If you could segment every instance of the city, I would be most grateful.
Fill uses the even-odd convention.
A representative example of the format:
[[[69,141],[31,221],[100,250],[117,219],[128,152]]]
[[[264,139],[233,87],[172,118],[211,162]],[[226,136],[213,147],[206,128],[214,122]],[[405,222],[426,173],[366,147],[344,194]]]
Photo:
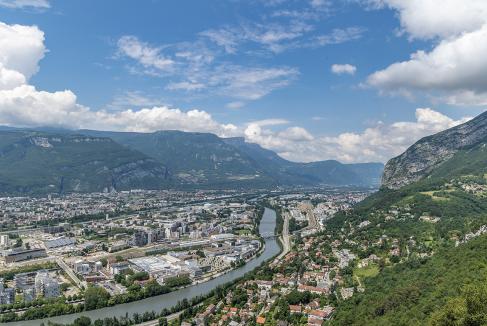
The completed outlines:
[[[90,287],[102,288],[108,299],[107,306],[135,300],[150,290],[152,295],[162,294],[188,285],[202,283],[243,265],[263,251],[264,239],[275,234],[259,234],[258,225],[263,213],[263,205],[278,207],[284,214],[283,251],[272,264],[279,264],[289,258],[289,238],[292,234],[311,235],[320,231],[327,219],[337,212],[347,210],[366,196],[368,192],[356,191],[329,190],[313,193],[286,193],[282,195],[263,196],[258,193],[172,192],[137,191],[107,194],[69,195],[65,197],[53,196],[42,198],[0,198],[3,225],[16,225],[16,231],[8,231],[0,236],[3,256],[0,274],[6,276],[2,279],[1,300],[2,320],[25,318],[29,319],[36,315],[33,311],[54,302],[59,303],[61,298],[67,312],[75,312],[87,307],[86,297]],[[311,290],[327,292],[334,280],[329,280],[327,288],[314,288]],[[289,281],[294,285],[298,285],[298,279]],[[67,220],[80,222],[67,224]],[[62,209],[65,215],[58,214]]]
[[[487,0],[0,0],[0,325],[15,326],[487,326]]]

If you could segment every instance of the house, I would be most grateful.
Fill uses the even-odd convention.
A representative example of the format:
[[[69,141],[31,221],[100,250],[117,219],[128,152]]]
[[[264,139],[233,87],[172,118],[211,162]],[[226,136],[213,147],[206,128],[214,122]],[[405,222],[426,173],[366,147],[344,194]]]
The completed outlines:
[[[300,313],[302,312],[302,307],[299,305],[289,305],[290,312],[291,314]]]
[[[272,288],[273,284],[273,282],[271,281],[257,280],[259,281],[255,281],[255,283],[258,287],[259,289],[263,289],[270,290]]]
[[[308,326],[321,326],[323,322],[323,320],[311,317],[309,317],[308,320]]]
[[[311,286],[303,285],[299,285],[298,288],[298,292],[304,292],[308,291],[315,294],[327,294],[331,291],[327,288],[320,288]]]
[[[258,318],[257,316],[256,323],[261,325],[265,324],[266,319],[264,317],[260,316]]]

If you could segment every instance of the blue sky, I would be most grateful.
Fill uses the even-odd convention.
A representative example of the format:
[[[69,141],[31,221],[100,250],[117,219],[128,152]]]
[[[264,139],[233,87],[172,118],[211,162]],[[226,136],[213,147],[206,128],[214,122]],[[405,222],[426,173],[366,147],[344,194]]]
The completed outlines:
[[[222,136],[243,136],[292,160],[305,161],[336,159],[349,162],[362,161],[384,161],[397,154],[422,136],[450,127],[482,112],[485,102],[484,89],[477,86],[478,76],[457,76],[447,84],[427,78],[443,68],[433,54],[444,43],[457,41],[466,33],[482,32],[486,7],[476,0],[465,0],[465,13],[459,22],[446,10],[442,20],[454,20],[452,24],[445,26],[435,20],[435,6],[441,6],[440,0],[411,1],[407,5],[398,0],[256,0],[172,1],[0,0],[0,21],[6,31],[3,60],[0,48],[0,63],[6,69],[24,74],[26,80],[5,88],[2,110],[2,94],[0,90],[0,124],[26,126],[52,125],[57,127],[149,131],[164,129],[213,132]],[[31,28],[25,37],[34,39],[43,44],[27,41],[15,45],[16,24]],[[12,107],[15,86],[17,95],[31,100],[17,107]],[[423,50],[427,57],[411,63],[411,55]],[[15,54],[32,52],[31,56],[15,64]],[[38,70],[23,71],[23,65],[38,65]],[[406,61],[404,68],[390,65]],[[446,80],[455,72],[446,71]],[[382,142],[377,138],[394,138]]]

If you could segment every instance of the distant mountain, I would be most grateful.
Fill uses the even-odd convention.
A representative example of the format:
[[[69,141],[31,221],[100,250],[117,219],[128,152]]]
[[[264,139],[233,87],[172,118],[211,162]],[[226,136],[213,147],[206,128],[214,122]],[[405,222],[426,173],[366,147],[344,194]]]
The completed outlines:
[[[240,151],[217,136],[209,133],[199,133],[175,131],[162,131],[151,133],[130,133],[81,130],[81,133],[97,136],[109,137],[115,141],[128,147],[141,152],[155,159],[167,167],[171,174],[177,181],[181,185],[205,187],[268,187],[277,185],[277,181],[266,173],[249,155]]]
[[[359,164],[343,164],[337,161],[326,161],[310,163],[299,163],[288,161],[275,153],[256,144],[248,143],[242,138],[221,138],[212,134],[175,131],[162,131],[151,133],[115,132],[84,130],[74,131],[59,129],[41,128],[37,130],[0,127],[0,193],[35,194],[53,192],[85,192],[119,190],[138,188],[146,189],[175,188],[212,188],[216,189],[235,188],[270,188],[278,186],[315,186],[319,185],[340,186],[350,185],[361,186],[376,186],[383,166],[377,163]]]
[[[371,184],[369,185],[379,186],[381,183],[381,177],[384,170],[384,163],[356,163],[354,164],[347,164],[347,166],[354,172],[361,177],[365,184]]]
[[[384,165],[379,163],[343,164],[334,160],[330,160],[308,163],[298,163],[289,161],[282,158],[274,152],[263,148],[256,144],[248,143],[242,138],[229,138],[223,140],[234,146],[254,159],[260,168],[284,185],[317,185],[321,184],[332,185],[347,185],[378,186],[380,183],[380,177],[382,173]]]
[[[118,190],[141,188],[160,188],[168,183],[168,171],[161,163],[139,152],[118,144],[109,138],[70,134],[14,130],[2,130],[0,134],[0,194],[33,194],[51,192],[86,192]]]
[[[387,188],[396,189],[419,180],[427,176],[444,163],[452,158],[458,153],[469,149],[485,142],[487,135],[487,112],[463,124],[431,136],[423,138],[409,148],[402,154],[392,159],[386,164],[382,180],[382,185]],[[461,164],[470,164],[466,161]]]

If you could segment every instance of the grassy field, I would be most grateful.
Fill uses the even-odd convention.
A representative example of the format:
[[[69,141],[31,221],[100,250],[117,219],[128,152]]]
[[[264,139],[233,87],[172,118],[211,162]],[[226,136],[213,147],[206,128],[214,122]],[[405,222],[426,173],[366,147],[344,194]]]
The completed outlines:
[[[379,272],[379,269],[377,265],[373,264],[370,264],[366,267],[360,268],[356,268],[354,271],[354,276],[360,278],[360,279],[377,276]]]

